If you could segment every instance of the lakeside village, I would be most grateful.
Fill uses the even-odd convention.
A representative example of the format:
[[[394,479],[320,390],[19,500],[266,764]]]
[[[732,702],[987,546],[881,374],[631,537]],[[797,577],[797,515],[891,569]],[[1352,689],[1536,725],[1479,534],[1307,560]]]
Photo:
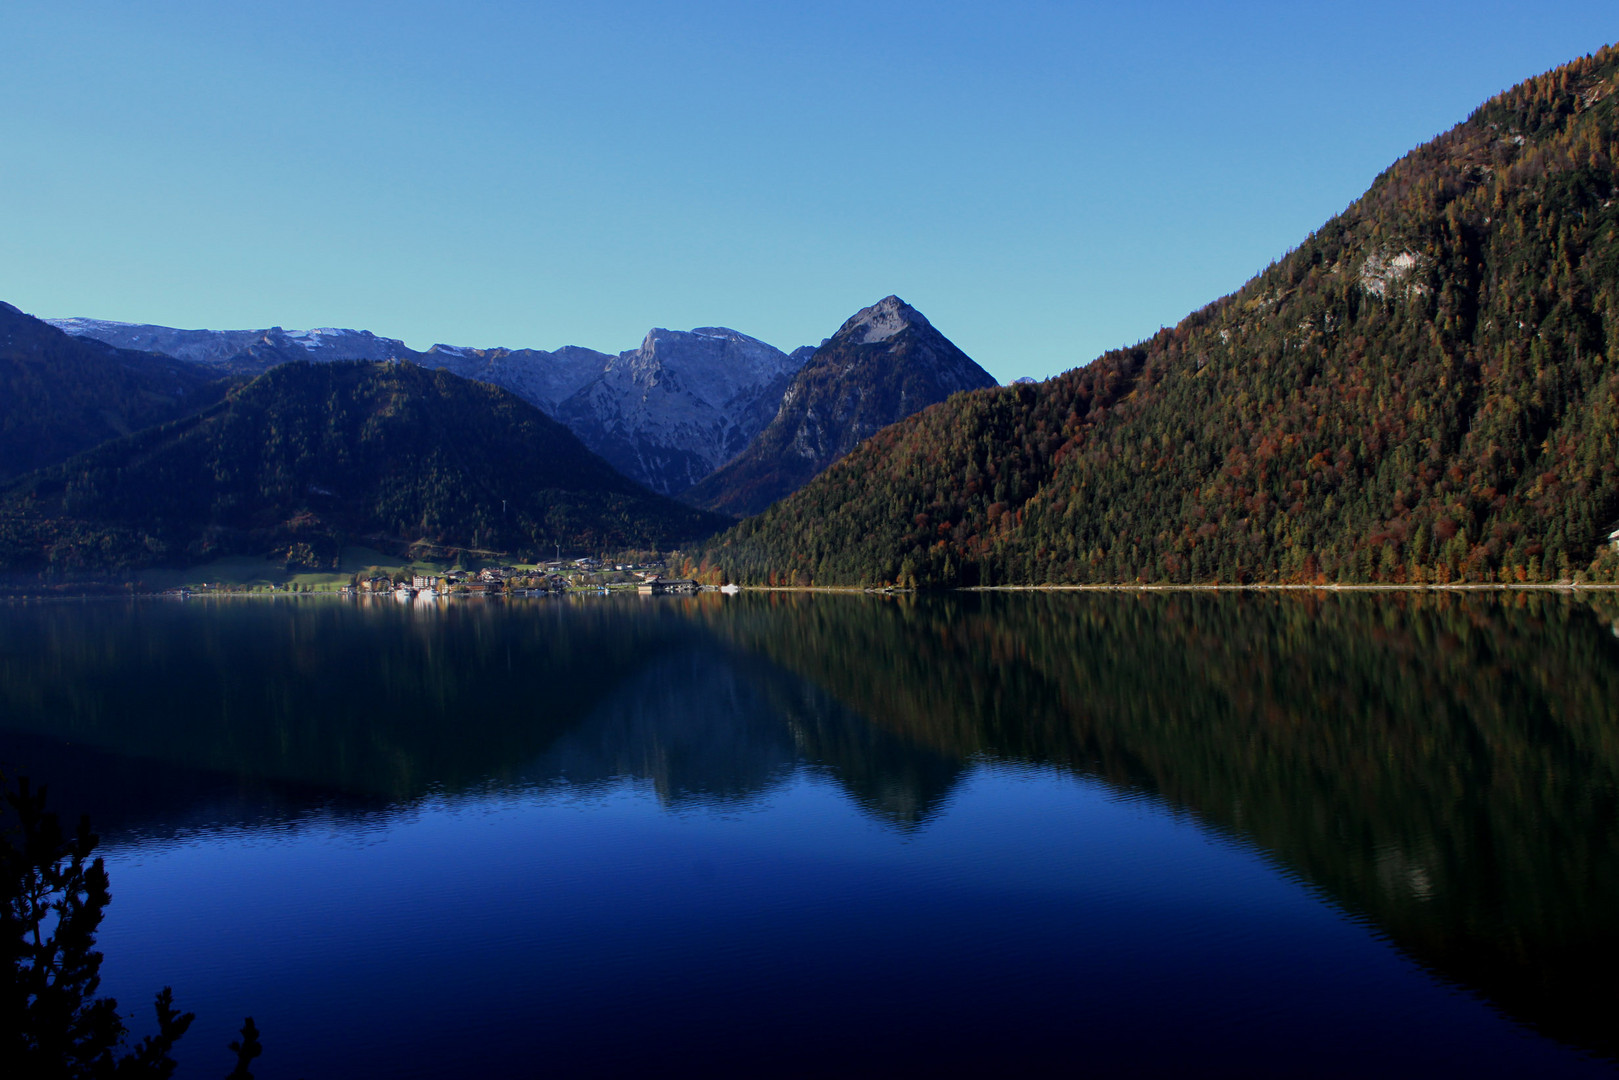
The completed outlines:
[[[167,594],[183,597],[220,592],[327,592],[352,597],[383,597],[428,600],[439,598],[507,596],[528,597],[635,592],[645,595],[687,595],[707,591],[738,592],[737,586],[701,586],[695,580],[663,577],[666,567],[661,561],[641,564],[613,564],[589,557],[570,561],[558,561],[529,566],[490,566],[482,568],[424,572],[420,566],[402,568],[390,573],[379,571],[352,574],[347,584],[310,585],[289,582],[283,585],[235,586],[223,582],[181,586],[167,590]]]
[[[703,589],[692,579],[669,579],[662,576],[663,566],[618,565],[606,567],[587,557],[568,564],[553,563],[530,569],[492,566],[476,571],[452,571],[441,574],[411,574],[408,581],[378,574],[341,587],[342,594],[390,594],[405,598],[433,598],[439,596],[488,596],[492,595],[537,596],[574,592],[603,593],[626,590],[631,584],[638,593],[649,595],[672,594],[695,594]]]

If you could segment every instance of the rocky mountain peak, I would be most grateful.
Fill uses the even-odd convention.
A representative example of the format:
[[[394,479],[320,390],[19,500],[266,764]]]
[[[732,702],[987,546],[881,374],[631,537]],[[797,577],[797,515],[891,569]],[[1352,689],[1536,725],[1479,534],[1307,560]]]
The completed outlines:
[[[633,360],[643,365],[649,361],[686,367],[706,368],[716,366],[740,373],[768,377],[792,367],[785,355],[778,349],[750,336],[725,327],[698,327],[688,332],[655,327],[648,332],[640,348],[620,355],[627,361]]]
[[[869,344],[889,340],[910,327],[932,329],[931,325],[923,315],[895,295],[890,295],[857,313],[845,322],[833,338],[853,344]]]
[[[780,399],[781,405],[775,416],[744,451],[681,496],[695,505],[741,515],[759,512],[774,500],[792,492],[877,430],[961,391],[996,386],[996,381],[917,312],[894,295],[858,312],[806,359]]]
[[[597,374],[556,407],[556,415],[591,448],[626,473],[661,493],[675,493],[690,487],[743,449],[774,415],[782,394],[800,364],[772,346],[730,328],[709,326],[686,331],[653,328],[639,347],[609,359]]]

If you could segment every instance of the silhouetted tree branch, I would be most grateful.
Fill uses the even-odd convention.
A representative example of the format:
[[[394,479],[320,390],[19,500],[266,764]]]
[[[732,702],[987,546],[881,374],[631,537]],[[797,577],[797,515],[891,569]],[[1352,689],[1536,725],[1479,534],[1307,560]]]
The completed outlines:
[[[9,976],[0,992],[0,1061],[7,1076],[61,1080],[151,1078],[165,1080],[176,1071],[171,1051],[195,1018],[174,1008],[172,989],[164,986],[154,1001],[158,1030],[121,1054],[127,1030],[118,1015],[116,998],[96,996],[102,954],[95,949],[95,935],[111,897],[104,860],[91,857],[98,841],[85,816],[72,836],[66,835],[56,814],[46,809],[46,790],[20,778],[0,793],[0,950]],[[230,1078],[251,1080],[248,1063],[263,1052],[256,1027],[249,1017],[242,1030],[242,1041],[229,1044],[238,1059]]]

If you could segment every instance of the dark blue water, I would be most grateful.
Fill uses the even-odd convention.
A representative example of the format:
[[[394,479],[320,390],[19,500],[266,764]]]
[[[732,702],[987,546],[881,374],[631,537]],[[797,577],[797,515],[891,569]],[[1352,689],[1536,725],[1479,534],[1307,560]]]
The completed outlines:
[[[101,932],[105,982],[140,1035],[162,984],[199,1018],[180,1045],[181,1076],[222,1075],[240,1017],[253,1014],[264,1036],[259,1077],[587,1074],[892,1075],[1046,1071],[1202,1075],[1609,1075],[1613,1070],[1616,718],[1619,648],[1601,602],[1337,598],[1321,601],[1179,597],[745,597],[360,606],[339,601],[42,605],[0,608],[0,754],[47,783],[64,812],[89,811],[101,832],[114,898]]]

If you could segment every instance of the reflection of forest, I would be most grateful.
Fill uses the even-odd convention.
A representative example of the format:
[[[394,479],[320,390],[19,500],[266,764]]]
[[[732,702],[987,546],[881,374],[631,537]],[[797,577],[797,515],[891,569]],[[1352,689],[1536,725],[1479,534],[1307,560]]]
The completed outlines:
[[[15,609],[0,619],[0,704],[6,727],[170,765],[298,785],[371,800],[407,800],[435,790],[457,791],[515,779],[524,763],[610,692],[616,682],[690,639],[694,630],[670,608],[642,619],[606,605],[465,603],[424,611],[404,605],[359,606],[330,599],[286,602],[226,601],[199,611],[196,604],[62,605]]]
[[[1369,918],[1407,951],[1547,1032],[1611,1056],[1619,1051],[1609,973],[1619,953],[1619,712],[1619,643],[1610,631],[1611,601],[1546,595],[1462,596],[1413,594],[1313,598],[1221,595],[953,595],[914,601],[780,594],[707,615],[718,634],[800,673],[877,723],[957,759],[975,755],[1052,762],[1165,798],[1215,827],[1249,839],[1352,911]]]
[[[666,803],[750,799],[805,762],[822,766],[865,810],[902,827],[921,821],[935,808],[961,771],[960,762],[869,723],[815,687],[764,659],[717,644],[702,622],[685,617],[721,598],[443,605],[425,610],[390,604],[229,602],[203,612],[173,604],[50,606],[13,610],[0,623],[0,705],[6,731],[0,751],[53,784],[56,805],[92,812],[102,831],[165,834],[187,827],[294,819],[315,807],[344,814],[379,812],[391,803],[502,786],[631,778],[649,780]]]
[[[292,819],[314,805],[361,815],[424,796],[505,786],[641,778],[670,806],[751,800],[806,763],[821,768],[869,812],[901,828],[927,821],[974,757],[1051,763],[1164,799],[1213,827],[1252,841],[1421,960],[1551,1034],[1612,1056],[1614,993],[1598,991],[1619,951],[1611,914],[1619,905],[1619,646],[1608,601],[1557,596],[952,595],[911,599],[777,594],[679,599],[361,608],[337,602],[42,606],[10,608],[0,620],[0,754],[26,754],[79,786],[104,829],[166,830],[211,820]]]

